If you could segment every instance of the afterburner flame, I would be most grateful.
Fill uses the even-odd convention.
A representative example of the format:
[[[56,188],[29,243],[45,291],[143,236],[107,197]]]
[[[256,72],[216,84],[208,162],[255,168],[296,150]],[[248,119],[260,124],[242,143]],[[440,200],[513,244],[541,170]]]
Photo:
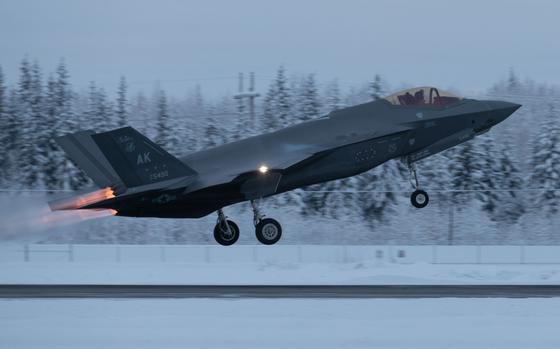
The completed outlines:
[[[115,197],[113,190],[108,187],[99,190],[77,196],[65,199],[57,200],[49,204],[53,210],[76,210],[98,202],[113,198]]]
[[[85,209],[83,210],[50,212],[46,211],[41,214],[39,218],[39,222],[49,228],[59,226],[69,225],[88,220],[117,215],[117,211],[112,209]]]
[[[109,188],[105,188],[77,197],[76,203],[76,209],[87,206],[94,203],[113,198],[115,197],[114,193],[112,189],[108,187]]]

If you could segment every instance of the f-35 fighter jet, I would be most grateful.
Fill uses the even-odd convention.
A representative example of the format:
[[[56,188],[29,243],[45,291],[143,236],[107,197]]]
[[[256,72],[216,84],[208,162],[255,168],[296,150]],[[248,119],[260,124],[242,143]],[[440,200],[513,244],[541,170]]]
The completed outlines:
[[[399,158],[409,166],[414,190],[410,198],[412,205],[421,209],[428,204],[429,196],[421,187],[416,175],[415,162],[471,139],[504,120],[518,109],[521,105],[500,101],[466,99],[432,87],[419,87],[398,92],[382,99],[334,111],[320,118],[298,124],[273,132],[248,138],[190,154],[179,158],[173,156],[131,127],[125,127],[102,133],[83,131],[61,137],[57,141],[70,157],[102,190],[77,198],[51,202],[51,209],[111,209],[117,216],[184,218],[198,218],[217,211],[218,217],[214,230],[215,240],[222,245],[233,245],[239,238],[239,227],[224,215],[222,208],[243,201],[251,201],[256,237],[261,243],[269,245],[279,242],[282,232],[280,223],[263,215],[256,204],[259,199],[306,186],[356,175],[369,170],[389,160]]]

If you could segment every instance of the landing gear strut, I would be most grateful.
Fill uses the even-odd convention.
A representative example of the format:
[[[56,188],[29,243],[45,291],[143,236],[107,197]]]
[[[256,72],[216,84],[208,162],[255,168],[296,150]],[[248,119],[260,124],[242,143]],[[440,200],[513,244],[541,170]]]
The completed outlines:
[[[234,244],[238,240],[240,233],[239,229],[236,223],[228,219],[224,214],[222,209],[218,209],[218,217],[216,225],[214,229],[214,237],[216,241],[220,244],[224,246],[229,246]]]
[[[411,183],[415,190],[411,195],[410,199],[413,206],[417,208],[423,208],[427,206],[429,202],[429,197],[426,191],[420,189],[420,187],[416,171],[416,167],[415,164],[407,160],[407,164],[411,174]]]
[[[255,233],[258,240],[263,244],[268,245],[272,245],[276,243],[280,240],[282,234],[282,230],[281,226],[279,222],[271,218],[267,218],[261,213],[255,200],[251,200],[251,204],[253,211],[253,220],[255,227]]]

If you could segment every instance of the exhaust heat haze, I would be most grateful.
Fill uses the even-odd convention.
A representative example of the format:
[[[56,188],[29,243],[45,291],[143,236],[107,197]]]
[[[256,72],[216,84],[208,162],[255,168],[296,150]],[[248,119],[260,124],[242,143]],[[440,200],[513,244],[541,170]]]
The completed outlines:
[[[52,211],[47,203],[48,197],[34,195],[2,196],[0,200],[0,241],[39,241],[47,239],[52,234],[63,234],[73,231],[64,228],[94,219],[116,215],[117,211],[109,209],[76,209],[90,203],[110,198],[114,195],[110,189],[103,189],[95,192],[56,202],[57,207],[60,206],[57,211]]]

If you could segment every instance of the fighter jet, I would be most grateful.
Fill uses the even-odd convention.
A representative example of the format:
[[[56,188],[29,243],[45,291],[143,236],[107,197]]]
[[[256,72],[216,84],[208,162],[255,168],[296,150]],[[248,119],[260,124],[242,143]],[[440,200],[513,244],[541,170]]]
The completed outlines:
[[[487,131],[504,120],[518,109],[521,105],[502,101],[466,99],[433,87],[419,87],[398,92],[378,100],[337,110],[317,119],[304,122],[272,132],[248,138],[178,157],[172,155],[131,127],[125,127],[106,132],[83,131],[59,137],[57,141],[71,159],[101,188],[101,192],[76,199],[68,199],[51,202],[51,209],[111,209],[117,216],[179,218],[199,218],[217,211],[217,222],[214,228],[214,238],[221,245],[232,245],[238,240],[240,232],[237,224],[225,216],[222,208],[239,202],[251,201],[256,238],[263,244],[271,245],[281,240],[282,228],[278,221],[264,215],[257,204],[260,199],[310,185],[357,175],[392,159],[400,159],[409,167],[414,190],[409,199],[415,208],[424,208],[430,202],[427,192],[421,189],[416,172],[415,162],[469,140]]]

